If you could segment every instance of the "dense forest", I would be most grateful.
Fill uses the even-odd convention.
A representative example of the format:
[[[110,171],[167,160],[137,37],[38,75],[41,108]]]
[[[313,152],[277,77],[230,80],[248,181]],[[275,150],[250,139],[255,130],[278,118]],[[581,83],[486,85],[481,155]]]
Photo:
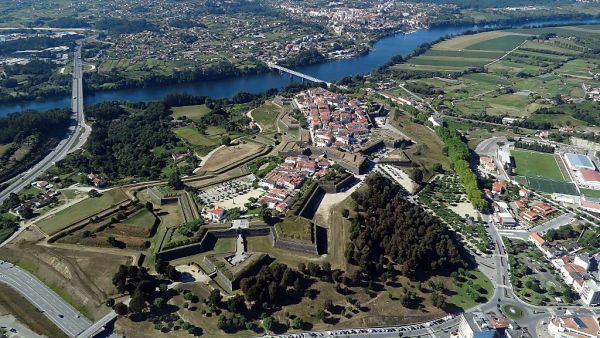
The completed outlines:
[[[66,109],[56,109],[43,112],[28,111],[10,114],[6,117],[0,118],[0,145],[9,145],[0,158],[0,182],[4,181],[17,174],[24,171],[33,163],[42,159],[66,132],[70,122],[70,110]],[[24,158],[18,159],[13,155],[18,152],[26,154]]]
[[[435,273],[445,273],[463,265],[461,251],[442,222],[419,206],[410,202],[404,198],[400,187],[395,185],[383,176],[377,174],[369,177],[366,182],[366,190],[355,191],[352,196],[358,206],[359,214],[352,224],[350,232],[350,241],[346,251],[346,257],[350,263],[358,265],[367,275],[374,275],[381,274],[387,257],[399,265],[402,273],[411,277],[416,277],[421,274],[428,275]]]
[[[13,142],[17,142],[21,139],[34,134],[38,134],[45,138],[60,136],[65,133],[70,121],[70,110],[66,109],[55,109],[44,112],[28,111],[10,114],[5,117],[0,118],[0,144],[5,144]]]
[[[483,195],[482,190],[480,189],[477,177],[470,166],[470,151],[466,143],[462,139],[461,135],[457,131],[444,127],[437,127],[436,130],[437,133],[445,144],[444,150],[447,154],[452,164],[454,170],[459,177],[467,193],[467,197],[473,205],[476,208],[481,211],[486,209],[488,207],[488,203]]]
[[[162,170],[166,165],[168,160],[168,155],[153,152],[154,148],[161,147],[167,148],[176,146],[177,139],[170,129],[170,113],[160,101],[146,104],[135,104],[135,108],[140,112],[122,115],[124,112],[117,107],[118,103],[105,103],[99,108],[92,106],[88,108],[88,112],[102,111],[109,106],[114,106],[108,110],[112,113],[103,114],[93,113],[96,120],[86,146],[86,153],[68,157],[59,165],[69,167],[73,170],[84,172],[96,171],[105,174],[112,178],[137,177],[159,178]]]
[[[293,68],[298,67],[310,65],[324,62],[327,58],[315,49],[309,49],[307,50],[302,50],[296,55],[287,58],[287,59],[280,63],[281,66],[289,68]]]

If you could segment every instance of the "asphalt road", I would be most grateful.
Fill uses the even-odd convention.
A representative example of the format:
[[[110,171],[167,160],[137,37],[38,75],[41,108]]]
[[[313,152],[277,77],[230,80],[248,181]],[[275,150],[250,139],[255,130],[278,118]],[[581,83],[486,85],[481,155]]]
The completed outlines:
[[[11,263],[0,260],[0,282],[4,283],[20,293],[60,329],[71,337],[75,337],[93,324],[80,313],[32,275]]]
[[[83,105],[83,97],[81,47],[77,46],[75,51],[74,64],[73,83],[72,87],[73,97],[72,104],[73,114],[72,118],[75,123],[71,126],[65,139],[61,140],[57,146],[42,160],[25,172],[18,175],[12,179],[12,183],[5,189],[0,192],[0,204],[12,193],[17,193],[29,185],[40,175],[52,166],[56,162],[64,158],[70,152],[82,146],[91,132],[91,128],[85,124]]]

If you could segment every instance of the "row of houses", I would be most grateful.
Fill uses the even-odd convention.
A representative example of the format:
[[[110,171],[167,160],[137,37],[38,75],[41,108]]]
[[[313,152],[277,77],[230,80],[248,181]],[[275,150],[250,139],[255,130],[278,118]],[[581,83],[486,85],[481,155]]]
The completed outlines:
[[[573,288],[580,296],[581,301],[586,305],[600,305],[600,273],[598,269],[598,262],[600,262],[600,252],[590,256],[584,253],[578,254],[569,254],[566,250],[545,241],[543,237],[536,232],[532,232],[528,239],[543,253],[546,258],[550,260],[555,269],[559,272],[561,277],[565,283]]]

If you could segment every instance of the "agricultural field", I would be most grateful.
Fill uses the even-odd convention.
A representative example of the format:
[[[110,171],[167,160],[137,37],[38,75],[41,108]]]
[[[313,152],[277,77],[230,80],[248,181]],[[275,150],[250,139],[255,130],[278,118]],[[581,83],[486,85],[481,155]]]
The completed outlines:
[[[117,188],[103,193],[102,196],[94,198],[88,198],[78,203],[44,218],[36,223],[39,228],[48,235],[54,234],[62,230],[67,226],[74,223],[85,219],[104,210],[127,200],[128,198],[123,189]]]
[[[540,177],[552,180],[564,181],[564,178],[557,163],[554,155],[545,153],[521,150],[512,150],[511,154],[514,158],[517,175],[531,177]]]
[[[179,119],[185,117],[194,121],[199,121],[202,116],[204,116],[210,112],[210,108],[205,105],[190,105],[192,106],[187,106],[175,107],[171,108],[172,114],[171,116],[175,119]]]

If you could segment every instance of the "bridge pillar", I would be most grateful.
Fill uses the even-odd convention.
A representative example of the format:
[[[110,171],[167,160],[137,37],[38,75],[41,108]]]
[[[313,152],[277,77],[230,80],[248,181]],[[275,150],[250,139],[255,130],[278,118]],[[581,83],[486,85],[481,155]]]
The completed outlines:
[[[304,78],[301,78],[302,84],[304,84],[305,80]]]

